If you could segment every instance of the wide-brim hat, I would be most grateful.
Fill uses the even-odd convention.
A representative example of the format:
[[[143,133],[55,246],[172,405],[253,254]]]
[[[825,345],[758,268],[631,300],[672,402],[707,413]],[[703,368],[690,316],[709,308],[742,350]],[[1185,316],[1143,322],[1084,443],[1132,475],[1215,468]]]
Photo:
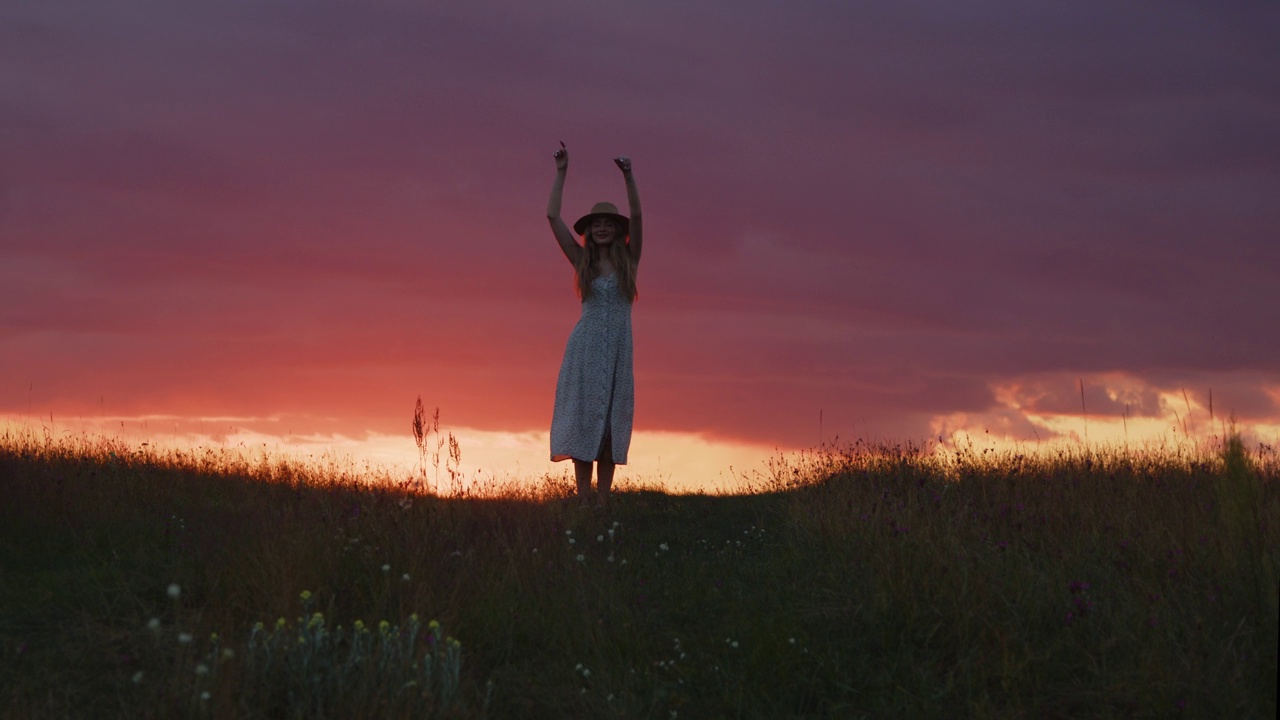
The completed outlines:
[[[629,218],[620,214],[614,204],[607,202],[599,202],[594,205],[589,213],[582,217],[574,223],[573,228],[576,234],[584,235],[587,228],[596,217],[610,217],[620,224],[622,235],[626,236],[629,232]]]

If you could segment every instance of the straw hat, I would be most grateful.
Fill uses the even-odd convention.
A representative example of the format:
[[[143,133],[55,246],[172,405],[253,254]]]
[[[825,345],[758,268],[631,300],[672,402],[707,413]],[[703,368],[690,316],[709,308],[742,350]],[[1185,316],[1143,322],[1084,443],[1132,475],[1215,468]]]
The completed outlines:
[[[610,217],[620,224],[622,235],[627,235],[629,231],[629,218],[620,214],[614,204],[607,202],[599,202],[594,205],[589,213],[575,222],[572,229],[579,235],[583,235],[590,224],[596,217]]]

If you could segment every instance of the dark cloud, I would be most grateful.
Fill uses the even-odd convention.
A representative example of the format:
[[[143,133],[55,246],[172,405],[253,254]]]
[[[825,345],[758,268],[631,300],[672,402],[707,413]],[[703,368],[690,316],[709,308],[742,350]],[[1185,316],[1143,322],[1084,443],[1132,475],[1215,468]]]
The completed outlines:
[[[611,155],[632,154],[644,196],[648,241],[636,314],[638,426],[799,445],[812,442],[821,412],[826,431],[920,438],[942,417],[978,417],[1011,437],[1048,435],[1021,413],[1078,414],[1081,378],[1090,416],[1160,417],[1163,397],[1185,389],[1196,407],[1229,408],[1256,422],[1275,421],[1280,351],[1280,255],[1274,198],[1280,195],[1280,13],[1269,3],[899,3],[874,7],[825,3],[376,3],[223,2],[186,5],[134,3],[10,3],[0,10],[0,253],[0,374],[70,407],[116,392],[142,411],[349,414],[391,428],[401,400],[428,384],[458,423],[493,429],[545,426],[559,353],[577,312],[566,266],[542,220],[556,141],[568,142],[572,160],[564,216],[624,195]],[[26,400],[15,385],[0,392],[5,408]]]

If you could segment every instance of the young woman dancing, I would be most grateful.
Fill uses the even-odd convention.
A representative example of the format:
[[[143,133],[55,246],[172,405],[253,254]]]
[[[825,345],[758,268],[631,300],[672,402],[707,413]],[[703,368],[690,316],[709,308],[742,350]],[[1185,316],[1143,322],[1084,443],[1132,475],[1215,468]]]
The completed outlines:
[[[558,378],[550,439],[551,460],[573,459],[579,500],[585,504],[590,500],[593,461],[596,465],[598,503],[607,506],[616,464],[626,464],[632,429],[634,397],[631,309],[636,296],[636,274],[642,246],[641,206],[629,158],[621,157],[613,159],[624,176],[629,204],[629,218],[620,214],[612,203],[600,202],[573,224],[573,234],[560,217],[561,197],[569,163],[564,143],[554,154],[557,171],[547,210],[548,221],[561,250],[575,270],[575,288],[582,302],[582,313],[567,342]]]

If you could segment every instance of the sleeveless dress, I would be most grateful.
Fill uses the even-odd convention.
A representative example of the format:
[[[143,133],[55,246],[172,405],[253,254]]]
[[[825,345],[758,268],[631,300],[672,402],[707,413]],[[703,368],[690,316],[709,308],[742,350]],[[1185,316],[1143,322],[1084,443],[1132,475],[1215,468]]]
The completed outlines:
[[[611,438],[612,459],[617,464],[626,464],[631,435],[634,410],[634,393],[631,303],[620,293],[616,275],[596,277],[592,282],[591,296],[582,302],[582,313],[567,342],[558,378],[550,437],[551,461],[571,459],[590,461],[601,457],[605,437]]]

